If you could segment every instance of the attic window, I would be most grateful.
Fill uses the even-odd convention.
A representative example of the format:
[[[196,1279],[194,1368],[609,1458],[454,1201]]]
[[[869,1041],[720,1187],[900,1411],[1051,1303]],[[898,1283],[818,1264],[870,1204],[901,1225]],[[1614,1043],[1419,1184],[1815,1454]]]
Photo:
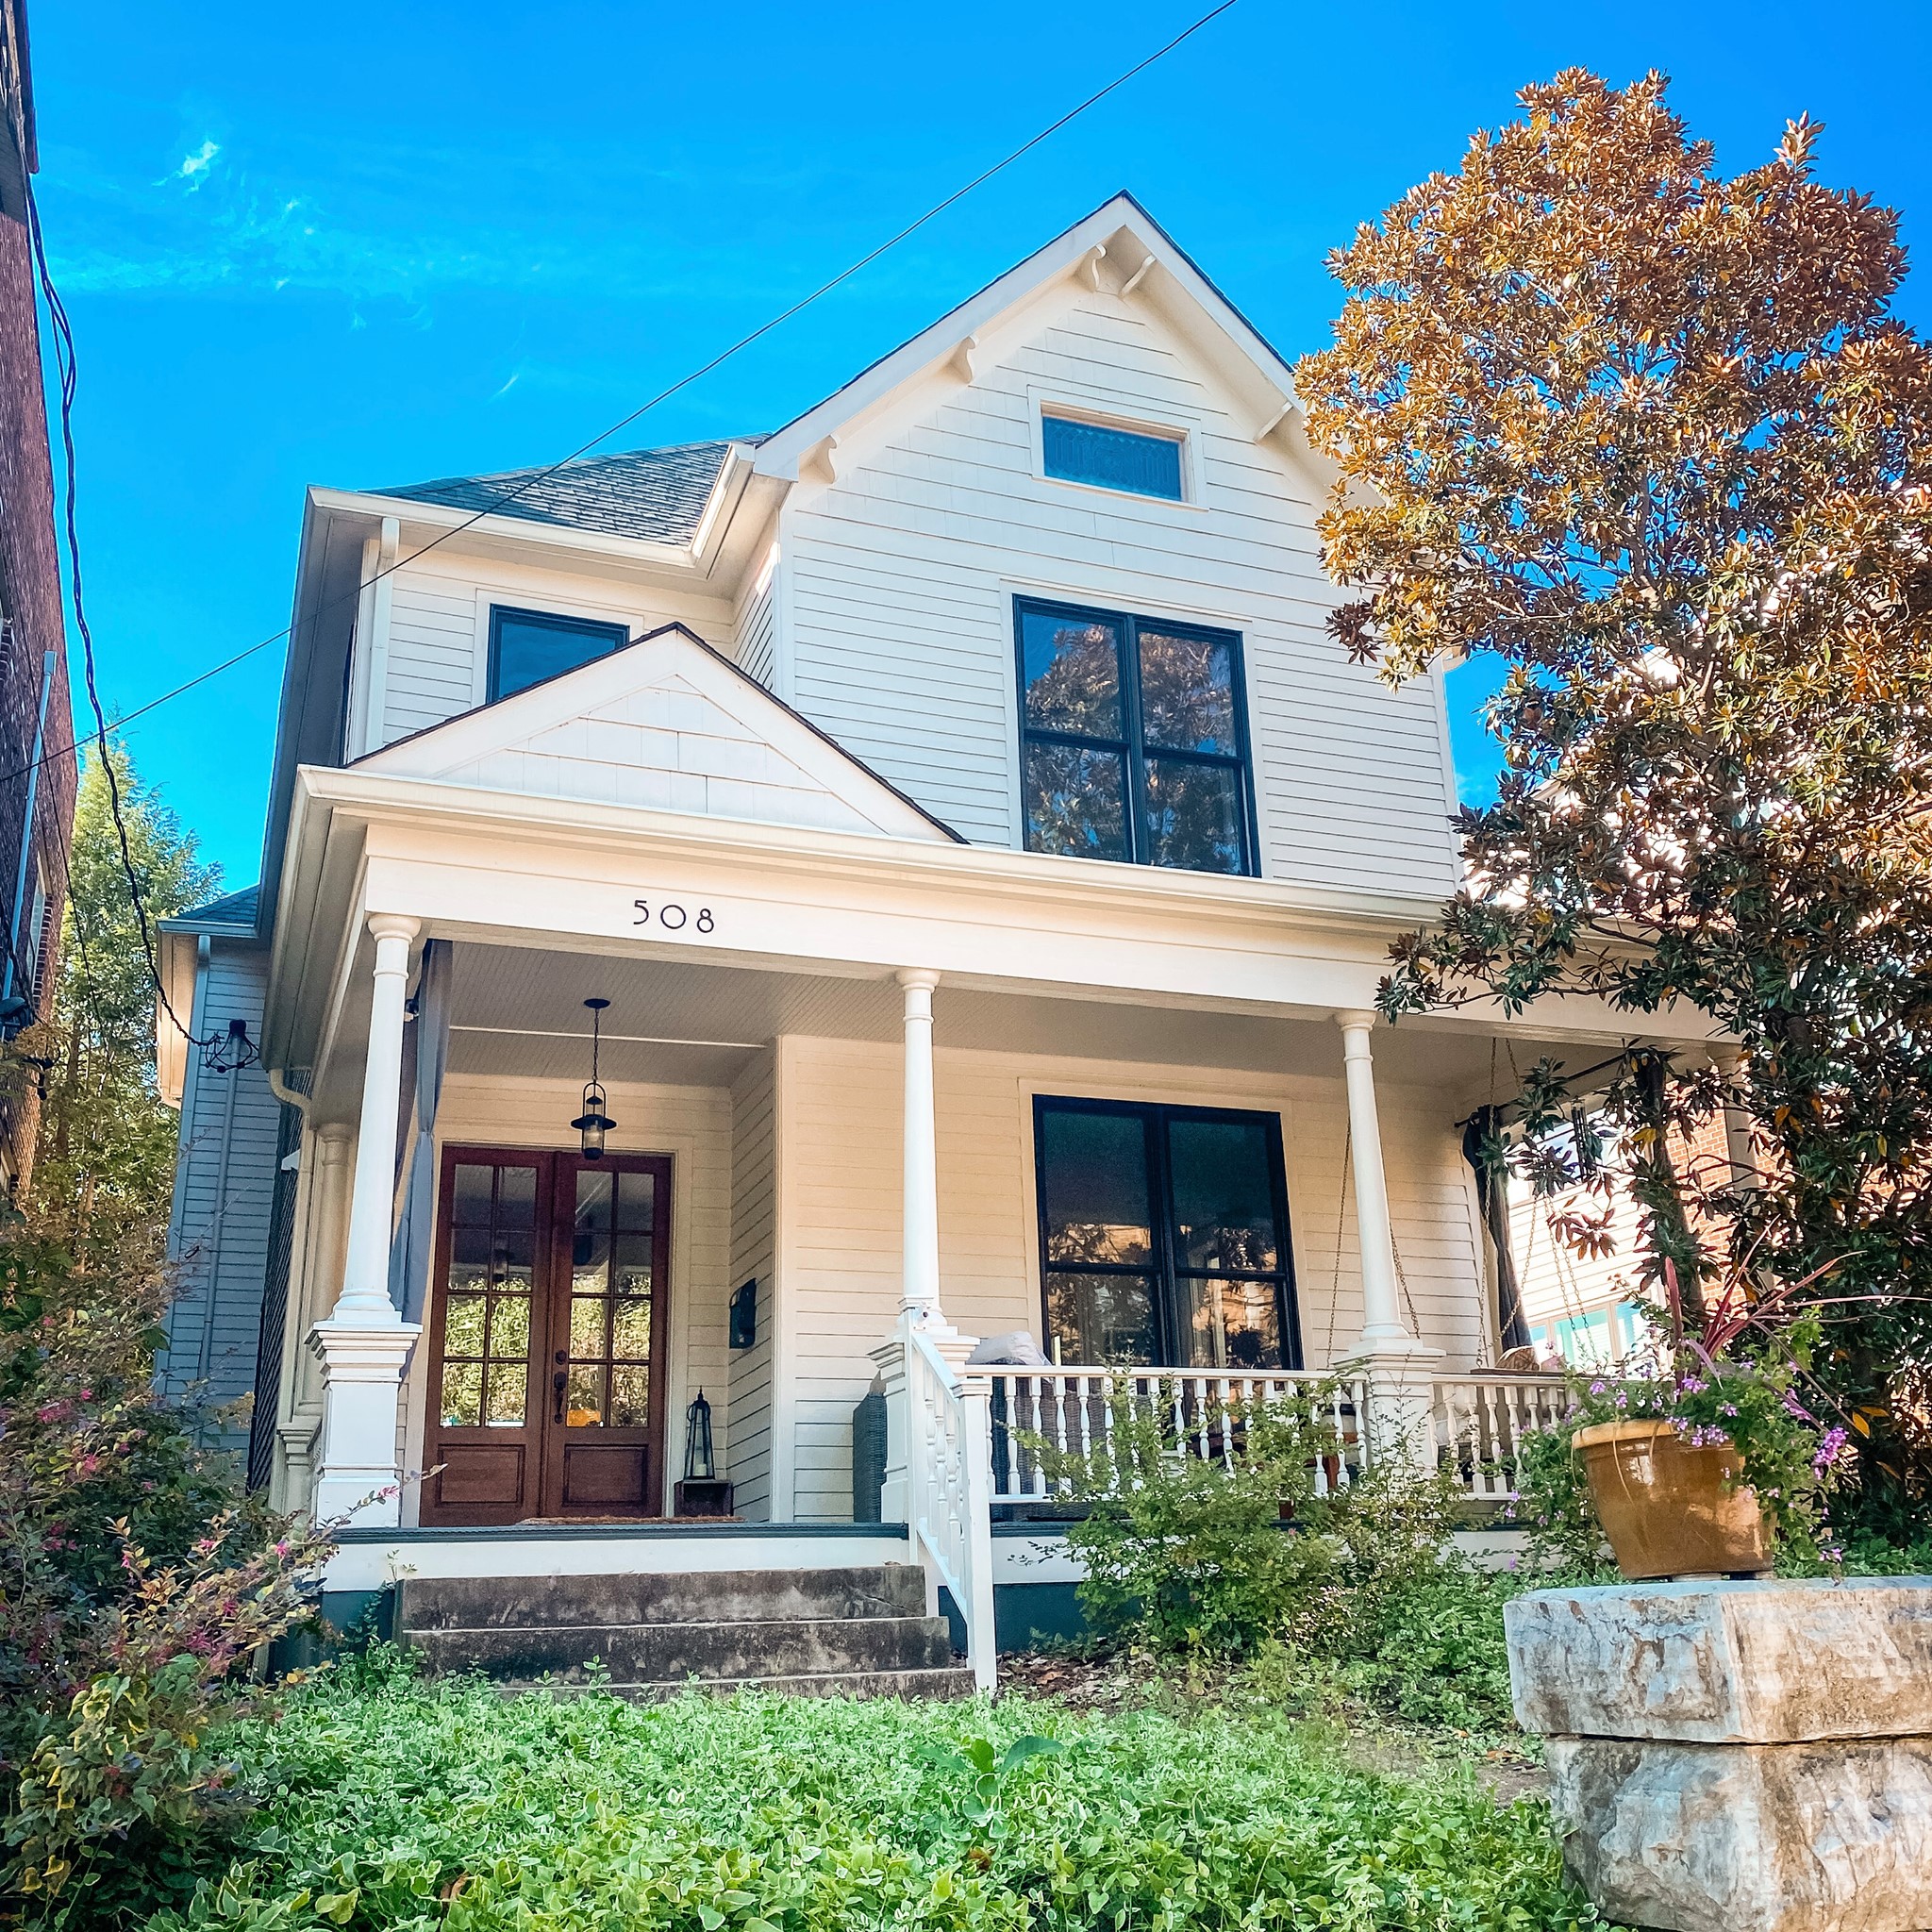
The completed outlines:
[[[491,703],[622,648],[629,641],[628,625],[503,607],[491,607],[488,696]]]
[[[1051,478],[1178,501],[1183,500],[1181,456],[1182,440],[1177,436],[1117,428],[1068,416],[1043,412],[1041,425],[1044,474]]]

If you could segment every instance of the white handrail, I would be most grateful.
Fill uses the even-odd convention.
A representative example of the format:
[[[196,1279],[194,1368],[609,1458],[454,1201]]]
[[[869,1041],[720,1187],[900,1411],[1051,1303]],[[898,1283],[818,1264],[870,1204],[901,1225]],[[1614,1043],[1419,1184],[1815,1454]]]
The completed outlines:
[[[1523,1437],[1561,1422],[1570,1399],[1564,1378],[1557,1374],[1472,1374],[1433,1377],[1434,1429],[1438,1466],[1454,1472],[1460,1487],[1474,1500],[1509,1501],[1517,1489],[1517,1455]]]
[[[974,1370],[966,1379],[985,1386],[991,1413],[991,1500],[996,1506],[1051,1503],[1062,1495],[1066,1484],[1050,1480],[1032,1439],[1039,1439],[1065,1455],[1087,1456],[1111,1441],[1120,1400],[1168,1416],[1175,1439],[1195,1455],[1232,1465],[1234,1435],[1217,1423],[1231,1407],[1280,1403],[1298,1406],[1310,1423],[1325,1425],[1337,1444],[1335,1453],[1318,1457],[1313,1474],[1317,1495],[1345,1487],[1367,1459],[1366,1385],[1360,1378],[1301,1371],[1223,1370],[1204,1371],[1058,1365],[1050,1369],[1004,1366]]]
[[[914,1551],[932,1584],[943,1584],[967,1628],[967,1658],[980,1690],[993,1689],[996,1679],[991,1525],[991,1431],[988,1390],[983,1382],[959,1376],[935,1345],[918,1312],[903,1318],[908,1507]]]

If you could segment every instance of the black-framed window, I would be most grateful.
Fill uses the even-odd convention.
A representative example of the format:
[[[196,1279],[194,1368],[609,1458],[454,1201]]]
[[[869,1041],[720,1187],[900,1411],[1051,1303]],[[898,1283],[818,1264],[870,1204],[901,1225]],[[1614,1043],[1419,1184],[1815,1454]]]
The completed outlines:
[[[1179,501],[1184,498],[1180,439],[1128,430],[1043,412],[1041,420],[1043,473],[1051,478]]]
[[[1240,634],[1099,609],[1021,598],[1014,601],[1021,716],[1022,787],[1025,846],[1032,851],[1236,874],[1256,873],[1256,838]]]
[[[1263,1112],[1038,1096],[1035,1101],[1035,1148],[1044,1324],[1049,1351],[1064,1363],[1155,1365],[1206,1370],[1297,1368],[1300,1357],[1279,1115]]]
[[[629,640],[627,625],[581,619],[549,613],[492,605],[490,615],[488,696],[492,702],[623,647]]]

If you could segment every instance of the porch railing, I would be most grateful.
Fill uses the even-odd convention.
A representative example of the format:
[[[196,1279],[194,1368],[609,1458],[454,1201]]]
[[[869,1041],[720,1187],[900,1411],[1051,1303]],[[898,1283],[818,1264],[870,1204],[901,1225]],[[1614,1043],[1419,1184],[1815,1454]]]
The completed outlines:
[[[1565,1382],[1560,1375],[1529,1374],[1507,1375],[1474,1374],[1463,1375],[1439,1375],[1433,1379],[1434,1429],[1438,1466],[1455,1471],[1460,1487],[1475,1501],[1506,1501],[1516,1491],[1519,1445],[1525,1435],[1558,1423],[1569,1404]]]
[[[1313,1473],[1318,1494],[1346,1485],[1366,1457],[1366,1386],[1361,1380],[1306,1372],[1166,1371],[1119,1367],[1062,1366],[1049,1370],[1006,1367],[969,1370],[967,1379],[985,1387],[991,1424],[991,1502],[996,1506],[1045,1505],[1060,1500],[1067,1485],[1049,1474],[1038,1444],[1084,1457],[1112,1442],[1123,1407],[1163,1420],[1173,1439],[1199,1457],[1231,1464],[1237,1451],[1235,1434],[1220,1421],[1231,1407],[1277,1403],[1296,1406],[1310,1422],[1325,1425],[1336,1446],[1333,1453],[1317,1457]]]
[[[968,1660],[980,1689],[992,1689],[996,1676],[991,1532],[989,1391],[982,1382],[958,1375],[913,1316],[902,1326],[907,1400],[907,1478],[914,1553],[932,1581],[943,1585],[966,1626]]]

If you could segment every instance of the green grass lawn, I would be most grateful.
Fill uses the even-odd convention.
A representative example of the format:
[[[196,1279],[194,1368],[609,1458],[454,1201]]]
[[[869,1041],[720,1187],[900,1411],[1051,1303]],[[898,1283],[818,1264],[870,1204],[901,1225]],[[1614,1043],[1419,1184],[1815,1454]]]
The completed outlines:
[[[637,1708],[606,1696],[504,1698],[479,1684],[421,1684],[377,1667],[318,1679],[291,1693],[276,1719],[238,1725],[227,1741],[260,1807],[240,1823],[233,1869],[155,1928],[427,1928],[529,1932],[814,1932],[851,1927],[1195,1927],[1501,1928],[1542,1932],[1597,1924],[1584,1899],[1566,1886],[1544,1813],[1529,1801],[1502,1807],[1464,1767],[1380,1775],[1352,1764],[1339,1739],[1265,1708],[1092,1713],[1018,1697],[957,1707],[693,1696]],[[1058,1744],[984,1776],[975,1767],[1030,1733]]]

